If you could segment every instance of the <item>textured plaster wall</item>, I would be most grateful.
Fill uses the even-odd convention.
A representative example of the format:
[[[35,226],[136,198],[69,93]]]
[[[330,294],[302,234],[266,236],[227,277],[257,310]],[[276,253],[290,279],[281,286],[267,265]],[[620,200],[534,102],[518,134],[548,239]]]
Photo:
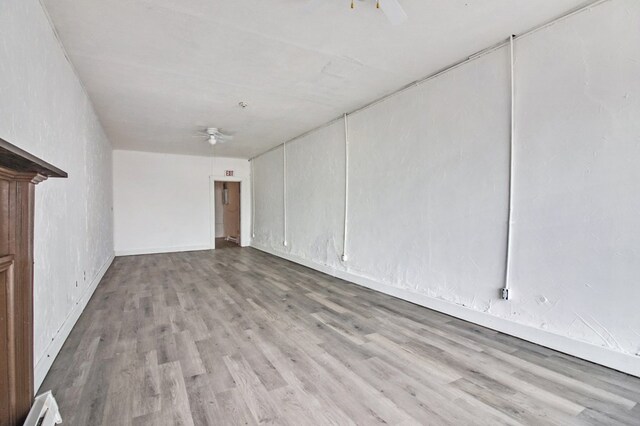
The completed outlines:
[[[215,229],[214,180],[224,179],[225,170],[234,170],[235,179],[243,179],[241,212],[242,244],[247,245],[250,239],[251,209],[250,166],[247,160],[226,158],[152,153],[116,150],[114,154],[114,196],[115,216],[114,220],[115,252],[119,255],[211,249]]]
[[[499,300],[505,266],[507,218],[509,123],[509,60],[507,48],[499,49],[349,117],[350,134],[348,263],[340,261],[342,232],[344,141],[340,122],[287,145],[287,208],[288,248],[281,245],[283,224],[282,148],[255,159],[256,193],[255,246],[362,282],[382,283],[389,292],[413,300],[433,300],[431,304],[467,318],[481,318],[484,323],[639,375],[640,336],[639,285],[640,228],[637,218],[640,211],[640,120],[640,3],[634,0],[611,0],[516,41],[516,133],[513,224],[512,301]]]
[[[281,147],[263,155],[254,161],[253,172],[255,214],[254,219],[253,240],[258,241],[265,246],[274,249],[279,249],[283,246],[284,238],[284,221],[283,206],[284,202],[283,179],[283,148]],[[308,188],[312,190],[316,188]]]
[[[613,0],[550,29],[523,40],[518,44],[517,80],[518,100],[518,146],[515,159],[519,171],[515,180],[513,287],[519,294],[512,313],[503,307],[494,312],[541,328],[630,354],[640,355],[640,221],[640,65],[640,3],[636,0]]]
[[[35,0],[3,0],[0,4],[0,137],[68,172],[69,179],[50,179],[38,185],[36,189],[34,267],[34,309],[36,384],[43,378],[61,345],[113,255],[111,148],[84,90],[62,51],[39,2]]]
[[[302,140],[286,145],[287,167],[287,251],[301,258],[335,266],[342,252],[342,234],[344,207],[344,179],[345,175],[344,142],[344,127],[341,121],[309,135]],[[254,164],[255,200],[255,241],[269,248],[279,250],[284,249],[284,199],[283,148],[280,147],[253,160]]]
[[[502,284],[504,266],[508,192],[507,186],[509,134],[508,107],[508,57],[501,51],[493,55],[484,57],[352,117],[349,122],[350,152],[349,269],[357,274],[480,310],[487,310]]]
[[[342,234],[338,231],[342,229],[344,217],[344,124],[339,122],[312,134],[302,143],[293,143],[287,146],[287,235],[289,252],[295,255],[324,263],[335,262],[342,253]],[[314,187],[314,192],[308,189]]]

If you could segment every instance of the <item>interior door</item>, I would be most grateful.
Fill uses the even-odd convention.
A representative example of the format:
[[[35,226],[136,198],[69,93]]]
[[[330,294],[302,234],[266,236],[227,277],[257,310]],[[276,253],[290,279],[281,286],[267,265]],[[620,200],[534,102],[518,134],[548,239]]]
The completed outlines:
[[[240,182],[225,182],[228,193],[226,201],[224,205],[223,212],[224,226],[225,236],[230,237],[239,243],[240,241]]]

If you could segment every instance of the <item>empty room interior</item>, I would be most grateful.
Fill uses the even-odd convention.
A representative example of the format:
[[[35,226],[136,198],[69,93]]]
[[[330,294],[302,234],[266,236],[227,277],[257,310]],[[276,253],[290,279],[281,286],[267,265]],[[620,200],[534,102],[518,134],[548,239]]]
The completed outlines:
[[[640,425],[640,0],[0,0],[0,426],[101,425]]]

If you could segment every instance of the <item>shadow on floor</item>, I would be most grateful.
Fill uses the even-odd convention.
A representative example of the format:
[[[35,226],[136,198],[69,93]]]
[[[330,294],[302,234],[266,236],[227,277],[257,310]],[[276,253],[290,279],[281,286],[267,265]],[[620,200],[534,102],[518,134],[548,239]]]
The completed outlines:
[[[236,243],[232,241],[229,241],[224,238],[216,238],[215,241],[215,246],[216,250],[219,249],[239,248],[240,246]]]

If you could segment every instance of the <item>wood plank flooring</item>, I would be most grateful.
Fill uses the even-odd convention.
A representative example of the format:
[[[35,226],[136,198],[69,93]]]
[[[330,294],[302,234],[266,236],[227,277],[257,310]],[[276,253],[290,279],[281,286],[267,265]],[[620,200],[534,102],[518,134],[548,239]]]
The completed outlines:
[[[640,379],[598,366],[348,283],[249,248],[232,247],[214,251],[122,257],[115,260],[68,339],[40,390],[53,389],[66,425],[252,425],[256,424],[315,425],[425,424],[430,425],[508,425],[640,424]]]

